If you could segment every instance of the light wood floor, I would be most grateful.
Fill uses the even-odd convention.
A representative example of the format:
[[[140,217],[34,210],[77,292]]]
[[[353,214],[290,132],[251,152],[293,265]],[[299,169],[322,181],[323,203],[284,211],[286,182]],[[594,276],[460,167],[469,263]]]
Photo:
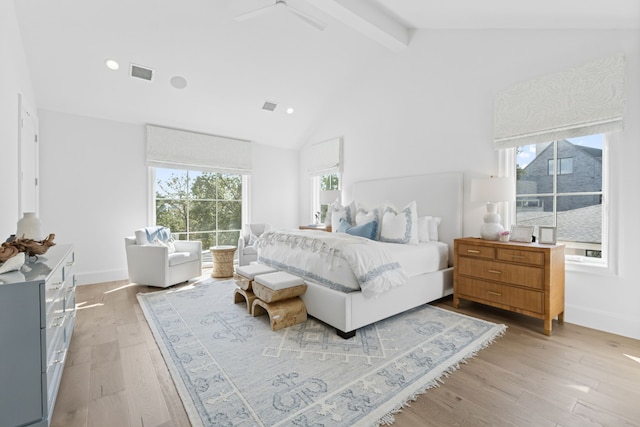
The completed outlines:
[[[552,337],[542,335],[542,321],[464,301],[458,312],[508,325],[507,333],[448,377],[440,387],[429,390],[396,416],[396,426],[640,426],[640,341],[569,324],[559,325],[554,321]],[[57,427],[92,426],[119,427],[134,426],[148,427],[190,426],[188,419],[162,357],[136,299],[136,293],[158,290],[123,281],[77,287],[78,310],[75,328],[51,425]],[[438,306],[453,310],[450,297],[436,302]]]

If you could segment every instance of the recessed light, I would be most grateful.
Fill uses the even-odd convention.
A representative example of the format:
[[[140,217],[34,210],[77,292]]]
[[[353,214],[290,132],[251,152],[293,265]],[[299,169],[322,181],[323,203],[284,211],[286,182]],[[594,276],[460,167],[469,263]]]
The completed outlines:
[[[119,64],[116,60],[110,59],[106,59],[105,62],[106,67],[112,70],[116,70],[119,69]]]
[[[286,112],[289,114],[293,114],[294,113],[294,109],[292,107],[288,107],[290,108],[287,108]]]
[[[175,76],[170,79],[170,83],[174,88],[179,89],[183,89],[187,86],[187,82],[185,78],[181,76]]]

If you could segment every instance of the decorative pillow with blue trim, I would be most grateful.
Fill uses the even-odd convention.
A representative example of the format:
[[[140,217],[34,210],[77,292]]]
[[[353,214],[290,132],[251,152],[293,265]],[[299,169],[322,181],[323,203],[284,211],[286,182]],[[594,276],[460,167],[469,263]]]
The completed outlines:
[[[364,205],[358,202],[355,217],[355,225],[362,225],[374,221],[378,222],[377,232],[374,240],[379,240],[380,234],[381,214],[384,208],[379,208],[369,209]]]
[[[377,234],[378,222],[374,220],[361,225],[352,226],[342,217],[336,232],[340,233],[344,233],[369,239],[374,240]]]
[[[418,227],[417,206],[416,201],[412,201],[401,210],[396,209],[392,204],[386,203],[382,216],[382,222],[380,234],[380,241],[384,242],[406,244],[419,244],[418,231]]]
[[[349,225],[355,225],[355,215],[356,209],[355,202],[352,201],[349,205],[343,206],[339,201],[329,206],[331,215],[331,220],[332,230],[336,231],[340,224],[340,219],[345,219]]]

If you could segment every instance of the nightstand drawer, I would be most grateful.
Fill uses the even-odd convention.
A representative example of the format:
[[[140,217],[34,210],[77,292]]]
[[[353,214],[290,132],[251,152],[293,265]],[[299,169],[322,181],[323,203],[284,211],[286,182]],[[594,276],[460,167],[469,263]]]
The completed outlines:
[[[544,313],[543,293],[541,292],[512,287],[508,286],[460,276],[456,290],[463,299],[466,296],[485,301],[510,307],[537,313]]]
[[[519,286],[542,290],[544,289],[544,270],[541,268],[522,265],[517,265],[479,259],[460,257],[458,263],[459,274],[463,275],[511,284],[515,284]]]
[[[478,258],[495,259],[495,249],[491,247],[478,246],[465,244],[460,244],[458,247],[458,254],[461,256],[466,256]]]
[[[545,259],[544,254],[540,252],[536,252],[526,251],[514,249],[501,249],[501,248],[497,250],[496,258],[499,260],[509,261],[518,263],[529,264],[533,265],[544,266]]]

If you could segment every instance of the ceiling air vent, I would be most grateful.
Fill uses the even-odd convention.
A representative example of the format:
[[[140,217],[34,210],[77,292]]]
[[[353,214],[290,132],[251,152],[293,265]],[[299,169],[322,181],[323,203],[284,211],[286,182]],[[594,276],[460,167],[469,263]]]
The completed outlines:
[[[153,76],[153,70],[148,68],[143,67],[138,65],[131,64],[131,68],[130,73],[131,77],[134,77],[149,81],[151,81]]]
[[[274,102],[269,101],[265,101],[262,107],[263,110],[272,111],[274,111],[277,106],[278,105]]]

